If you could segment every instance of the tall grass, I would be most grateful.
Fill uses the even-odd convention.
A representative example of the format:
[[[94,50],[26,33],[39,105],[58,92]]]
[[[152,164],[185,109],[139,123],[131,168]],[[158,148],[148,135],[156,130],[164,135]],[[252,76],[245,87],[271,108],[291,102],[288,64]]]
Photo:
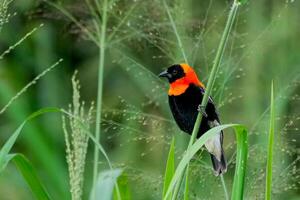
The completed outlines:
[[[254,124],[248,133],[249,139],[249,158],[250,162],[246,163],[247,146],[246,133],[243,126],[236,130],[236,141],[226,129],[224,147],[228,157],[228,173],[220,180],[212,175],[211,167],[206,161],[206,154],[202,153],[201,144],[205,143],[205,138],[192,144],[189,151],[185,152],[188,137],[180,134],[169,114],[163,89],[165,84],[156,78],[156,73],[173,62],[185,61],[194,66],[201,79],[208,82],[204,74],[211,69],[208,63],[212,62],[217,51],[218,40],[227,16],[227,3],[214,0],[197,2],[191,1],[107,1],[107,19],[104,45],[105,49],[104,59],[100,59],[104,1],[87,0],[84,2],[74,1],[56,5],[65,16],[55,15],[60,22],[43,20],[44,25],[41,32],[35,23],[40,38],[32,42],[30,36],[9,54],[4,53],[4,59],[0,59],[1,69],[0,100],[2,105],[6,105],[17,92],[12,89],[20,87],[35,68],[36,60],[41,64],[48,58],[56,54],[65,59],[64,66],[55,77],[62,80],[69,76],[67,66],[75,66],[80,68],[80,77],[84,84],[83,97],[95,99],[99,83],[99,67],[103,60],[104,72],[101,87],[105,89],[108,95],[102,96],[100,117],[98,123],[101,142],[96,139],[96,135],[87,129],[74,114],[57,108],[57,112],[62,112],[72,121],[76,121],[100,154],[97,163],[92,150],[87,156],[85,179],[87,183],[81,198],[86,199],[93,183],[93,167],[104,168],[108,162],[109,170],[102,170],[96,177],[95,190],[109,199],[167,199],[176,198],[173,187],[179,187],[178,197],[184,199],[220,199],[224,196],[232,199],[253,198],[266,198],[268,190],[274,198],[297,197],[298,169],[297,134],[286,133],[297,133],[297,94],[299,83],[290,81],[298,71],[297,45],[291,38],[298,33],[294,22],[299,16],[295,11],[296,3],[272,1],[272,13],[267,20],[259,14],[267,8],[264,2],[251,3],[242,8],[237,25],[231,29],[233,33],[227,42],[227,46],[231,46],[217,70],[211,95],[219,97],[222,122],[237,122],[249,125]],[[48,114],[44,124],[32,121],[23,129],[24,133],[13,150],[30,155],[30,160],[35,167],[30,168],[22,163],[24,171],[20,170],[22,176],[30,188],[41,188],[32,191],[34,195],[40,195],[43,199],[52,198],[69,199],[67,179],[67,168],[62,165],[64,154],[61,148],[52,147],[64,147],[59,123],[51,121]],[[265,180],[261,168],[266,162],[266,150],[260,142],[265,137],[262,133],[267,117],[261,113],[264,109],[266,82],[275,75],[280,77],[282,88],[288,88],[278,96],[278,121],[284,123],[284,127],[277,132],[286,138],[273,147],[282,162],[271,163],[273,182],[271,189],[267,190],[267,186],[272,184]],[[27,89],[13,101],[1,116],[1,129],[4,133],[17,123],[20,124],[32,110],[41,105],[67,103],[67,88],[60,84],[63,95],[57,91],[50,90],[38,81],[31,90]],[[14,176],[13,169],[6,167],[0,179],[0,188],[3,194],[18,191],[17,195],[21,196],[28,191]],[[75,33],[73,37],[61,30],[66,21],[72,23],[65,28]],[[11,31],[0,39],[11,42],[7,38],[17,41]],[[20,25],[18,16],[15,26],[9,28],[20,33]],[[43,79],[46,85],[56,85],[53,79]],[[206,139],[220,130],[217,126],[213,133],[206,133]],[[33,50],[41,52],[47,56],[32,55]],[[167,161],[162,159],[168,147],[169,153]],[[38,43],[49,44],[46,52]],[[235,175],[231,177],[233,164],[236,164]],[[180,174],[185,184],[178,185]],[[174,133],[176,140],[176,147],[171,141]],[[163,177],[163,163],[168,163]],[[126,174],[126,181],[122,182],[124,175],[120,175],[120,171]],[[286,19],[293,19],[286,28]],[[271,173],[269,161],[266,173]],[[48,96],[60,102],[49,101]],[[103,79],[107,81],[108,85],[103,85]],[[179,164],[175,165],[175,160],[179,160]],[[50,37],[43,37],[45,32]],[[31,5],[29,1],[22,4]],[[195,151],[201,152],[194,156]],[[119,187],[115,187],[117,181]]]
[[[244,126],[239,125],[235,124],[228,124],[219,126],[213,128],[208,131],[195,142],[187,151],[179,163],[177,167],[173,177],[170,183],[167,191],[164,197],[165,200],[170,196],[178,195],[175,192],[171,194],[176,184],[181,178],[182,174],[185,170],[193,156],[198,152],[208,139],[216,135],[221,131],[227,128],[231,127],[235,128],[237,144],[237,152],[236,157],[237,155],[236,167],[233,186],[231,200],[243,199],[244,187],[247,160],[248,146],[247,137],[247,132]]]

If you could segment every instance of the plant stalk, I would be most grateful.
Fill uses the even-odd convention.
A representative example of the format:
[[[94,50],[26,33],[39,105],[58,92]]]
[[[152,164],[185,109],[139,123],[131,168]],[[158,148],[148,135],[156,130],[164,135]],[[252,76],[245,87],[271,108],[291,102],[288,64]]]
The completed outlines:
[[[224,178],[224,176],[222,175],[220,175],[221,180],[224,192],[225,196],[225,200],[229,200],[229,197],[226,185]]]
[[[240,4],[241,3],[236,0],[234,0],[233,4],[230,11],[226,24],[217,52],[210,75],[208,81],[207,87],[202,100],[201,104],[200,104],[202,108],[206,108],[209,98],[211,92],[214,84],[215,80],[225,49],[229,36],[230,32],[236,16],[238,8]],[[201,120],[202,122],[202,115],[200,111],[197,116],[195,124],[193,130],[187,149],[191,147],[195,140],[199,131]],[[180,189],[181,182],[183,178],[183,174],[182,173],[178,183],[176,184],[173,196],[177,197]]]
[[[99,41],[99,56],[98,77],[98,88],[97,95],[96,112],[95,133],[95,140],[100,143],[100,137],[101,119],[102,103],[103,83],[104,64],[105,62],[105,53],[106,43],[105,45],[107,18],[107,0],[104,0],[102,13],[103,13],[101,24],[101,30],[97,29]],[[93,175],[93,186],[96,184],[98,172],[98,166],[99,152],[97,147],[95,144],[94,152],[94,156]]]

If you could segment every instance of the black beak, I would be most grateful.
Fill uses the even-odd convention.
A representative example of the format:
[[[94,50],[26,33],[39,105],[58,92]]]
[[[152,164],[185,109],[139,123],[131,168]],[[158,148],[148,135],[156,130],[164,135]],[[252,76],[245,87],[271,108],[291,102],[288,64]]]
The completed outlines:
[[[157,76],[161,77],[165,77],[169,78],[169,72],[168,74],[167,70],[166,70],[162,72]]]

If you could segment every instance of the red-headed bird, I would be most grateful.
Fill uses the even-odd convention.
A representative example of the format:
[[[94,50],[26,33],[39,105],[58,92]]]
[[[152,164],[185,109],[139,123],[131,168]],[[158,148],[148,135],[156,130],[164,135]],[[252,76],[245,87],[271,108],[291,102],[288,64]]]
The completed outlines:
[[[196,138],[198,138],[211,128],[221,124],[220,122],[217,110],[211,97],[210,96],[205,112],[200,106],[205,90],[203,83],[199,80],[195,72],[189,65],[185,64],[176,64],[171,66],[165,71],[159,74],[160,77],[166,77],[170,83],[170,87],[168,92],[170,109],[177,124],[181,130],[191,135],[194,127],[198,112],[199,111],[203,112],[203,117],[201,122],[199,131]],[[227,166],[222,145],[223,145],[223,133],[222,131],[213,138],[208,140],[205,144],[205,146],[209,153],[210,153],[214,171],[217,176],[226,172]]]

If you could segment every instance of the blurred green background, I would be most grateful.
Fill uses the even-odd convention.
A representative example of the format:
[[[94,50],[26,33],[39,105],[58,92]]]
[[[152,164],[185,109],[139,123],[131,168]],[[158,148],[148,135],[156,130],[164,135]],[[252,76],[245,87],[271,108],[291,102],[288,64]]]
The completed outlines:
[[[273,199],[300,199],[300,173],[299,169],[300,149],[299,135],[300,115],[300,40],[300,2],[296,0],[264,0],[262,1],[250,1],[241,7],[229,41],[216,82],[213,97],[217,103],[223,123],[241,123],[246,125],[250,131],[249,140],[249,161],[247,173],[245,199],[264,199],[269,100],[271,83],[274,79],[276,102],[276,121],[273,187]],[[156,76],[159,72],[172,64],[184,62],[175,34],[162,1],[116,0],[110,3],[107,35],[111,39],[108,43],[104,73],[103,117],[102,122],[101,141],[115,166],[124,168],[128,178],[133,199],[157,199],[161,198],[163,175],[168,149],[173,135],[176,139],[176,153],[179,159],[190,137],[177,128],[170,114],[167,101],[167,84]],[[11,15],[9,22],[4,24],[0,33],[0,54],[41,24],[45,24],[0,60],[0,107],[4,106],[17,92],[35,77],[62,57],[63,62],[20,96],[0,117],[0,144],[4,143],[22,121],[31,113],[40,108],[53,106],[67,108],[72,96],[71,76],[76,68],[79,72],[79,78],[81,82],[81,99],[88,103],[96,100],[97,86],[98,48],[71,20],[56,9],[41,1],[13,1],[9,6],[8,11]],[[167,2],[182,41],[189,65],[194,67],[202,81],[206,82],[226,20],[231,1],[206,0],[202,1],[190,0],[184,1],[177,0]],[[47,114],[28,123],[13,149],[14,152],[22,152],[31,160],[43,183],[55,199],[70,199],[67,166],[65,161],[64,138],[61,126],[61,116],[57,114]],[[192,162],[190,199],[224,199],[220,178],[213,176],[208,155],[204,150]],[[0,200],[33,199],[29,189],[13,164],[9,165],[0,176]],[[61,5],[93,33],[92,22],[93,18],[84,1],[64,1]],[[231,188],[234,169],[235,137],[231,134],[225,134],[225,150],[229,163],[229,170],[225,177],[228,188]],[[84,199],[88,198],[92,178],[92,142],[90,144],[86,165]],[[101,169],[106,169],[107,165],[102,157],[100,165]]]

